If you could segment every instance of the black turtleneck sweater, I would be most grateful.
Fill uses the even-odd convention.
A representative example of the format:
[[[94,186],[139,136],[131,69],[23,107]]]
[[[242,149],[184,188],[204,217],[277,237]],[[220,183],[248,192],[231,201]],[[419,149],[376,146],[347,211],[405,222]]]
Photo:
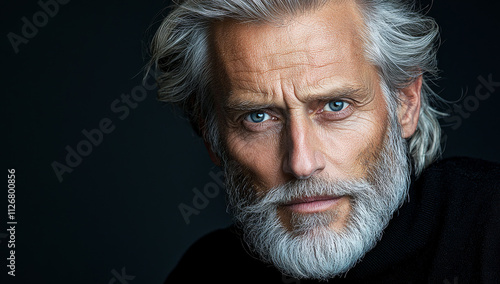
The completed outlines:
[[[438,283],[443,284],[482,283],[500,283],[500,165],[475,159],[463,158],[452,158],[435,163],[426,169],[417,180],[412,181],[408,199],[394,215],[378,244],[354,267],[344,276],[331,279],[327,283]],[[317,283],[312,280],[295,280],[283,275],[269,264],[265,264],[249,255],[245,249],[234,226],[208,234],[198,241],[189,249],[164,283]]]

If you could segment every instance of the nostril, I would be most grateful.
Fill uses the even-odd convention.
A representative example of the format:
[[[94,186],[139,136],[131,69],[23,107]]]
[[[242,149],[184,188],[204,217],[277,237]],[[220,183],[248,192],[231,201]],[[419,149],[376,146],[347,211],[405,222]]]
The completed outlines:
[[[308,179],[314,174],[309,174],[311,175],[303,176],[296,176],[297,179],[302,180]]]
[[[325,168],[325,161],[321,153],[316,151],[312,151],[308,153],[303,152],[299,153],[290,153],[285,159],[283,164],[283,168],[284,172],[293,176],[298,179],[307,179],[311,177],[315,174],[321,171]]]

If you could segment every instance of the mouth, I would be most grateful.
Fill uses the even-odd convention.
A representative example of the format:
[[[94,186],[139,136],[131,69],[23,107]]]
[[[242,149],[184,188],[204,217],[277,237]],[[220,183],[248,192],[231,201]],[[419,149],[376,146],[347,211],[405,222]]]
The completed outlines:
[[[283,207],[293,212],[300,213],[313,213],[322,212],[327,210],[338,203],[343,196],[314,196],[312,197],[306,197],[295,199],[289,202],[282,204]]]

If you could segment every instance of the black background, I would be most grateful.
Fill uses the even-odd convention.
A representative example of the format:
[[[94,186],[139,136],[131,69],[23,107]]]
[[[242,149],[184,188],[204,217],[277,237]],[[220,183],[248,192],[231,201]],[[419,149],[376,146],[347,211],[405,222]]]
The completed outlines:
[[[161,283],[190,244],[207,232],[230,225],[230,218],[225,211],[223,190],[214,198],[209,198],[208,205],[186,223],[177,207],[182,203],[191,206],[195,188],[201,190],[214,180],[208,175],[219,171],[210,161],[202,143],[178,112],[157,102],[155,90],[148,91],[145,99],[123,119],[110,108],[113,102],[141,85],[142,71],[146,58],[145,47],[169,1],[72,1],[59,7],[59,11],[44,24],[27,43],[19,45],[19,53],[15,53],[7,35],[12,32],[22,37],[23,16],[32,21],[33,15],[42,9],[36,1],[3,1],[0,7],[2,38],[0,45],[2,56],[2,170],[4,174],[4,190],[0,192],[0,279],[8,279],[7,283],[125,283],[116,278],[116,272],[130,276],[128,283]],[[445,157],[461,155],[500,161],[498,116],[500,103],[500,86],[485,100],[474,99],[479,75],[500,82],[499,52],[500,48],[498,5],[483,1],[436,1],[427,13],[436,18],[441,27],[443,40],[438,59],[442,78],[435,87],[441,96],[466,110],[466,118],[450,121],[443,126],[446,136]],[[51,165],[55,161],[65,164],[67,146],[75,148],[84,138],[82,131],[97,128],[104,117],[110,119],[115,127],[71,172],[63,174],[63,181],[59,181]],[[7,277],[7,171],[10,167],[16,169],[16,277]],[[421,6],[429,10],[429,1],[423,1]],[[452,117],[465,116],[456,111],[451,113]],[[464,106],[464,102],[480,104]]]

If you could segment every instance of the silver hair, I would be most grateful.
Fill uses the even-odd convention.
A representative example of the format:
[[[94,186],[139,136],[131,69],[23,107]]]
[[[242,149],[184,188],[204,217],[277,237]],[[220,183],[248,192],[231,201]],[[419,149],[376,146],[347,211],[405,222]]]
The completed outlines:
[[[212,146],[212,150],[219,155],[223,155],[213,99],[214,71],[210,57],[210,30],[212,23],[226,19],[250,22],[273,22],[287,16],[291,16],[319,8],[330,0],[186,0],[175,4],[171,12],[162,22],[153,39],[151,49],[151,59],[148,65],[148,70],[155,69],[160,71],[157,77],[159,89],[159,100],[177,105],[184,111],[197,133],[203,136]],[[439,29],[434,20],[416,11],[410,1],[396,0],[356,0],[364,19],[365,28],[364,33],[366,58],[376,66],[380,77],[391,91],[391,99],[399,100],[398,95],[401,90],[422,76],[421,105],[419,121],[415,134],[407,140],[416,176],[441,154],[441,130],[437,117],[444,115],[433,107],[434,102],[440,99],[428,84],[437,78],[438,73],[436,58]]]

